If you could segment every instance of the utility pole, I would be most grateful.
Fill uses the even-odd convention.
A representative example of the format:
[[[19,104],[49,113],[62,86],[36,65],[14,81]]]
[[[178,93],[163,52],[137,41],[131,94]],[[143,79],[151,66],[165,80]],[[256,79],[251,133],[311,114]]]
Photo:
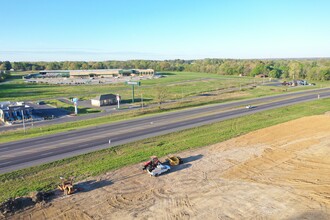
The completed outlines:
[[[24,113],[23,109],[21,110],[23,123],[24,135],[26,132],[25,124],[24,117]]]
[[[132,103],[134,103],[134,83],[132,86]]]
[[[141,102],[142,106],[142,110],[144,108],[143,105],[143,93],[141,93],[141,98],[142,104]]]

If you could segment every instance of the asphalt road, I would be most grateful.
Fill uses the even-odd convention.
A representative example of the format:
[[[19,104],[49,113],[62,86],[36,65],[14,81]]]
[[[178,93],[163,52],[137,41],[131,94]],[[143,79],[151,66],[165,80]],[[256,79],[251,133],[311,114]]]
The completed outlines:
[[[60,124],[62,123],[78,121],[88,119],[100,117],[111,114],[114,114],[125,111],[130,111],[140,107],[136,106],[128,108],[129,104],[121,104],[121,107],[126,107],[119,110],[116,109],[116,106],[101,107],[106,111],[97,113],[82,115],[77,117],[73,116],[74,117],[70,116],[60,117],[67,114],[64,109],[62,110],[44,105],[39,106],[32,103],[27,103],[37,110],[42,109],[43,113],[46,109],[48,116],[54,115],[60,118],[56,118],[51,120],[35,121],[32,123],[26,121],[25,125],[27,129],[34,127],[38,127],[47,126],[55,124]],[[296,92],[292,92],[284,94],[278,95],[275,97],[281,98],[290,97],[294,97],[300,94],[308,94],[315,93],[315,91],[320,91],[320,89],[316,90],[312,90]],[[10,126],[6,126],[0,125],[0,133],[2,132],[14,130],[21,129],[23,128],[23,124],[15,124]],[[222,91],[224,93],[237,91],[241,88],[230,88]],[[253,99],[252,102],[258,103],[264,100],[268,100],[268,97]],[[174,103],[171,101],[167,103],[163,103],[163,105]],[[234,104],[229,104],[232,106],[238,106],[235,102]],[[247,86],[243,88],[247,88],[246,89],[250,88],[250,85]],[[149,105],[144,108],[152,107],[152,105]],[[209,95],[207,94],[202,94],[198,96]],[[248,104],[251,100],[244,102]],[[184,99],[186,101],[190,101],[188,100]]]
[[[213,105],[174,112],[109,124],[47,136],[25,140],[0,144],[0,173],[3,173],[23,168],[80,154],[135,141],[150,137],[173,132],[229,119],[258,112],[317,99],[319,93],[321,98],[330,97],[330,89],[324,89],[319,91],[309,91],[296,93],[294,96],[292,94],[269,97],[217,105]],[[250,109],[246,109],[244,105],[252,105],[256,107]]]

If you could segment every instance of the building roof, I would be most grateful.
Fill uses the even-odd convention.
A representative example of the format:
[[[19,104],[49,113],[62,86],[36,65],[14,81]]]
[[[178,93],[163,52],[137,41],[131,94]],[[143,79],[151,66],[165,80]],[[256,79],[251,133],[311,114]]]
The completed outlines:
[[[93,100],[105,100],[112,99],[116,98],[116,95],[112,94],[102,94],[104,95],[99,95],[92,99]]]
[[[70,75],[87,75],[91,74],[104,75],[108,75],[119,74],[119,69],[98,69],[96,70],[70,70]]]

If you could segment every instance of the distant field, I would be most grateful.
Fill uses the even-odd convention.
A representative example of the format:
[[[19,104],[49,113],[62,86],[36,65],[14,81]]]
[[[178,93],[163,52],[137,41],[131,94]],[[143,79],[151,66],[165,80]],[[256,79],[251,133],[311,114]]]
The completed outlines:
[[[208,92],[215,92],[234,87],[244,89],[245,85],[261,82],[264,80],[250,77],[226,76],[208,73],[186,72],[170,72],[162,74],[166,77],[150,80],[141,80],[141,87],[135,86],[135,97],[139,100],[143,96],[144,101],[152,103],[156,102],[157,87],[165,89],[167,93],[165,99],[168,100],[173,100],[185,98]],[[125,83],[113,84],[91,85],[59,85],[37,84],[30,84],[24,83],[22,76],[28,73],[24,72],[13,73],[11,78],[7,83],[0,84],[0,101],[34,101],[42,99],[66,98],[77,97],[81,100],[89,99],[97,95],[109,93],[120,94],[124,102],[131,102],[131,87],[123,84]],[[317,82],[315,87],[306,86],[293,88],[291,87],[281,87],[259,86],[252,90],[246,90],[247,97],[256,97],[271,94],[277,94],[289,91],[295,91],[329,86],[330,82]]]
[[[246,84],[253,83],[256,79],[248,77],[224,76],[206,73],[180,72],[173,72],[171,73],[165,73],[166,77],[150,80],[145,80],[141,81],[142,85],[141,87],[135,87],[135,91],[136,97],[140,97],[143,93],[143,98],[151,101],[155,99],[155,86],[161,86],[168,91],[167,99],[176,99],[192,95],[231,87],[235,87]],[[122,83],[118,84],[96,85],[81,85],[77,86],[37,84],[27,84],[22,80],[22,76],[27,73],[12,73],[12,80],[4,84],[0,84],[1,91],[0,94],[0,101],[5,101],[9,100],[16,101],[21,101],[45,99],[53,99],[59,97],[63,97],[67,98],[72,97],[77,97],[81,99],[89,99],[99,94],[110,93],[120,94],[124,100],[131,100],[131,87],[127,86]]]

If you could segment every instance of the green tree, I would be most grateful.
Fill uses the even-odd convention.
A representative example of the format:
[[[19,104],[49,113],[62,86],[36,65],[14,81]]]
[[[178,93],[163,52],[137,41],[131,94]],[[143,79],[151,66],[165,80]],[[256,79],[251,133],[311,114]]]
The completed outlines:
[[[320,80],[330,80],[330,69],[329,67],[325,67],[321,69],[320,72]]]
[[[81,69],[85,70],[89,69],[89,67],[87,63],[85,62],[84,62],[81,67]]]
[[[155,100],[158,104],[160,109],[161,109],[161,104],[166,101],[166,99],[168,92],[166,87],[157,86],[155,89]]]
[[[8,61],[4,61],[2,65],[4,66],[4,70],[10,70],[12,67],[11,63]]]
[[[302,74],[302,67],[300,63],[296,61],[294,61],[289,64],[289,77],[294,80],[297,79],[299,79]]]
[[[9,61],[6,61],[2,62],[0,66],[0,70],[10,70],[12,67],[10,62]]]
[[[266,71],[265,66],[263,63],[258,63],[254,69],[253,68],[249,75],[254,77],[255,76],[261,74],[265,74]]]
[[[274,69],[272,70],[268,73],[269,78],[270,77],[275,78],[280,78],[281,76],[281,71],[278,69]]]

